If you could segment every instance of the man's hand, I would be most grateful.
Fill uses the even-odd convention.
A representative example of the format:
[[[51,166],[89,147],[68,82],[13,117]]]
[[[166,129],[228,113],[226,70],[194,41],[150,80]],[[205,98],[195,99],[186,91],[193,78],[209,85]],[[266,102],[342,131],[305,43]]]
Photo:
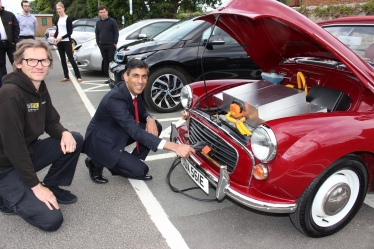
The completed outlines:
[[[148,117],[146,125],[145,130],[151,134],[156,135],[154,136],[158,136],[158,131],[156,122],[154,118],[150,117]]]
[[[76,142],[74,138],[70,132],[66,131],[65,130],[62,134],[61,141],[60,143],[61,149],[64,154],[69,153],[71,153],[75,151],[76,147]]]
[[[179,156],[184,158],[189,156],[193,153],[195,153],[195,150],[189,145],[173,143],[174,142],[169,142],[167,141],[164,146],[164,149],[168,150],[173,151]]]
[[[45,203],[50,210],[53,210],[52,206],[56,209],[58,210],[59,208],[56,198],[52,192],[47,188],[43,186],[39,183],[39,184],[32,188],[31,189],[37,198],[41,201]]]

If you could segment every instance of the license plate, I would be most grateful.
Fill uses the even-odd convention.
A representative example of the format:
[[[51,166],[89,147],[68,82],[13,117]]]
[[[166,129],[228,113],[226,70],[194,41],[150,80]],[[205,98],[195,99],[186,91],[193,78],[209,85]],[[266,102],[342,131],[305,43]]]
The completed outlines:
[[[195,168],[188,160],[184,159],[182,162],[182,164],[184,168],[194,182],[207,194],[209,194],[209,184],[208,179]]]
[[[112,81],[115,81],[115,77],[113,73],[109,71],[109,76]]]

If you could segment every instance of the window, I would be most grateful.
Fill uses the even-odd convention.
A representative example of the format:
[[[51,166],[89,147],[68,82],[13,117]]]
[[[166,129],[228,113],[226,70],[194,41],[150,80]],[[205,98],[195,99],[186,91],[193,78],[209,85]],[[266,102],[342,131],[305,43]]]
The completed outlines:
[[[47,18],[43,17],[42,20],[42,26],[47,26]]]
[[[85,26],[78,26],[74,28],[73,27],[73,31],[85,31]]]
[[[229,35],[221,29],[219,27],[215,27],[214,31],[213,32],[212,36],[221,36],[224,40],[226,45],[227,44],[236,44],[237,42]],[[206,41],[208,38],[211,32],[211,27],[204,32],[202,37],[202,41]]]

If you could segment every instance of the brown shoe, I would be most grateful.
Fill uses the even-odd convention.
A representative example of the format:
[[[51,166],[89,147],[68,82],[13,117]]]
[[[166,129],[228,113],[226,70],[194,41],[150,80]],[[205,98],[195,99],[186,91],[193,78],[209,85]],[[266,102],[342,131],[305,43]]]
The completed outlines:
[[[77,79],[78,83],[81,83],[83,81],[81,80],[83,79],[79,78]]]
[[[71,80],[68,78],[64,78],[59,81],[61,82],[66,82]]]

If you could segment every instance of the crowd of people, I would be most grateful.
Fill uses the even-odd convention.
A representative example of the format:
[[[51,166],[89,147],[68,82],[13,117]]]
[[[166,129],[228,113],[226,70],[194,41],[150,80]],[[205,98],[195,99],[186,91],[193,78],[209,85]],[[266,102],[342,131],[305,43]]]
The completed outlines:
[[[133,59],[128,62],[123,81],[119,83],[103,97],[95,114],[87,127],[85,138],[78,132],[70,131],[60,123],[60,117],[53,105],[44,79],[53,64],[52,53],[47,44],[33,37],[36,28],[34,18],[30,17],[28,1],[23,1],[22,6],[25,11],[16,18],[10,12],[0,9],[0,30],[1,37],[0,50],[0,62],[3,84],[0,89],[0,212],[4,214],[16,214],[32,225],[44,231],[56,231],[62,225],[63,217],[59,204],[71,204],[77,201],[77,196],[59,186],[68,186],[72,183],[80,154],[84,152],[87,156],[85,161],[91,180],[99,184],[105,184],[109,180],[102,175],[104,166],[114,175],[141,180],[152,180],[148,167],[144,161],[150,150],[162,149],[172,151],[181,157],[187,157],[196,152],[191,146],[173,143],[159,138],[162,128],[155,117],[146,112],[141,95],[146,85],[149,73],[148,66],[144,61]],[[69,55],[69,33],[71,29],[71,19],[65,14],[63,4],[59,2],[55,6],[59,15],[58,26],[55,37],[62,64],[66,62],[61,58]],[[116,35],[114,31],[110,40],[105,30],[112,25],[108,20],[107,7],[99,6],[98,11],[103,21],[97,26],[97,38],[102,54],[108,56],[116,45]],[[13,72],[7,74],[4,61],[2,57],[6,53],[12,57]],[[48,172],[41,182],[36,173],[50,165]],[[136,148],[131,152],[127,152],[124,148],[136,142]],[[73,66],[77,80],[81,79],[79,72]],[[65,81],[69,79],[63,64]],[[49,134],[48,138],[40,139],[44,133]],[[5,33],[7,39],[2,39]]]

